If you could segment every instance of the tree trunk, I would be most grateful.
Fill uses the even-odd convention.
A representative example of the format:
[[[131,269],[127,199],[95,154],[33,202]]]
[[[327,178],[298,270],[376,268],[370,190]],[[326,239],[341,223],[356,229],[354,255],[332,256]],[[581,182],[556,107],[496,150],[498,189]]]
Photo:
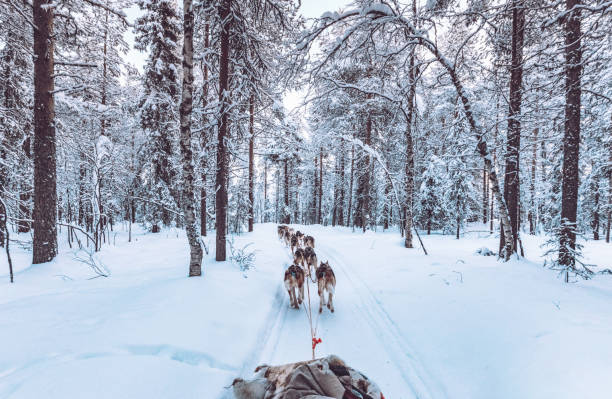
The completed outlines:
[[[276,175],[276,191],[275,206],[276,222],[279,223],[279,222],[284,223],[283,219],[280,216],[279,203],[280,205],[280,171],[278,167],[277,166]]]
[[[180,109],[180,144],[182,156],[183,176],[183,189],[181,201],[184,215],[185,226],[190,249],[189,276],[200,276],[203,252],[198,239],[196,220],[194,186],[195,176],[192,147],[191,122],[193,99],[193,42],[194,20],[192,0],[183,0],[184,24],[183,49],[182,53],[183,57],[182,67],[183,73],[182,91]]]
[[[345,190],[345,162],[344,145],[344,141],[345,140],[341,139],[341,144],[340,163],[339,170],[340,174],[339,183],[339,196],[337,206],[337,217],[338,225],[343,226],[345,225],[344,220],[344,212]]]
[[[322,199],[323,187],[322,189],[323,183],[323,150],[321,146],[320,150],[319,163],[319,182],[318,186],[319,190],[318,195],[317,221],[318,224],[322,224]]]
[[[352,225],[352,217],[351,219],[352,207],[353,190],[354,180],[354,170],[355,150],[355,146],[353,143],[351,153],[351,160],[350,179],[348,197],[349,195],[348,202],[348,212],[346,222],[346,226]]]
[[[522,96],[523,52],[525,13],[523,0],[512,0],[512,44],[509,95],[509,105],[507,139],[507,144],[505,158],[506,162],[504,180],[504,197],[510,221],[512,245],[510,249],[510,254],[516,253],[518,236],[520,183],[519,179],[520,169],[520,163],[519,159],[520,149],[521,127],[520,117]],[[505,234],[501,234],[502,240]]]
[[[609,154],[609,159],[607,171],[608,177],[608,197],[607,216],[606,239],[606,243],[610,243],[610,234],[612,227],[612,137],[612,123],[610,130],[611,130],[608,142]]]
[[[254,214],[254,96],[252,92],[249,99],[249,150],[248,183],[248,196],[249,200],[248,217],[248,231],[253,232]]]
[[[559,264],[573,269],[575,264],[576,222],[579,179],[579,172],[578,168],[580,135],[581,77],[582,62],[581,33],[581,25],[580,12],[577,6],[581,4],[581,0],[566,0],[566,8],[568,12],[565,22],[565,53],[566,57],[565,68],[565,89],[566,95],[563,152],[562,190],[560,241],[559,254]]]
[[[264,192],[263,211],[262,220],[264,223],[268,222],[267,206],[268,202],[267,197],[267,189],[268,191],[267,182],[267,178],[268,164],[266,159],[264,157],[264,169],[263,184]]]
[[[54,115],[54,100],[53,96],[54,86],[54,62],[53,19],[54,7],[46,7],[51,3],[45,0],[33,0],[33,21],[35,26],[34,35],[34,169],[33,258],[32,263],[36,264],[50,261],[57,255],[57,239],[56,222],[57,204],[56,181],[56,145]]]
[[[291,217],[289,207],[289,199],[290,201],[289,192],[289,180],[288,161],[286,158],[284,161],[284,200],[283,219],[283,223],[287,224],[291,223]]]
[[[333,190],[332,213],[332,226],[336,226],[337,222],[337,205],[339,193],[338,181],[339,171],[339,158],[337,157],[335,161],[335,165],[333,181]]]
[[[458,217],[456,219],[456,239],[458,240],[460,237],[460,227],[461,219],[462,218]]]
[[[232,20],[229,16],[231,4],[231,0],[222,0],[219,6],[219,17],[223,22],[220,35],[219,83],[220,121],[218,131],[217,155],[216,192],[216,261],[226,261],[226,235],[227,225],[228,189],[227,185],[228,175],[228,159],[226,138],[228,130],[229,93],[228,81],[230,41],[230,32],[232,25]]]
[[[599,191],[599,176],[595,176],[593,184],[593,191],[595,191],[594,198],[593,210],[592,219],[591,223],[593,231],[593,240],[600,240],[599,233],[600,220],[599,215],[599,202],[600,198]]]
[[[208,118],[206,114],[206,109],[208,102],[209,83],[208,80],[208,66],[207,62],[203,62],[203,76],[202,99],[203,116],[202,129],[200,135],[201,150],[202,152],[200,159],[201,175],[202,186],[200,192],[200,232],[201,236],[207,236],[207,194],[206,189],[208,165],[207,142],[207,136]],[[204,50],[209,49],[209,24],[206,22],[204,29]]]
[[[356,201],[356,206],[354,218],[355,219],[354,224],[365,232],[368,223],[369,209],[369,204],[370,200],[369,196],[370,192],[369,186],[370,182],[370,156],[368,151],[363,151],[363,155],[360,159],[359,164],[357,169],[360,173],[357,180]],[[370,146],[371,142],[372,120],[370,115],[367,114],[363,142],[366,148]]]
[[[410,86],[407,104],[405,138],[406,138],[405,161],[405,194],[404,213],[405,217],[404,222],[404,248],[413,248],[412,235],[413,203],[414,181],[414,153],[412,131],[412,125],[414,109],[414,102],[416,90],[415,57],[413,49],[409,62],[409,80]]]
[[[26,187],[19,195],[19,214],[21,219],[31,219],[31,211],[29,203],[31,196]],[[17,223],[19,233],[26,233],[30,231],[30,223],[24,220]],[[28,136],[22,145],[22,149],[26,157],[31,158],[30,139]]]
[[[314,177],[313,186],[313,200],[312,204],[313,204],[311,213],[312,223],[315,224],[317,223],[317,202],[318,184],[317,169],[318,161],[316,156],[314,159],[314,174],[313,179]]]
[[[536,198],[536,188],[535,190],[536,182],[537,160],[537,144],[539,129],[536,127],[534,131],[532,154],[531,174],[530,191],[530,208],[528,217],[530,229],[530,234],[535,236],[536,230],[536,217],[537,211]]]
[[[488,221],[488,207],[489,209],[488,200],[489,193],[488,190],[488,186],[487,171],[485,166],[483,164],[483,171],[482,169],[483,177],[483,182],[482,180],[483,188],[483,197],[482,201],[483,207],[483,223],[486,225]]]

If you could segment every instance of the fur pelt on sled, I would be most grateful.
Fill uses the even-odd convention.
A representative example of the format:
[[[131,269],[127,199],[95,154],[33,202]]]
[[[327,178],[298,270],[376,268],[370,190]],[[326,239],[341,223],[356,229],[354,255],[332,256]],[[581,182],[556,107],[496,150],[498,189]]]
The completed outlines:
[[[236,399],[295,399],[299,398],[320,399],[326,398],[349,399],[384,399],[378,387],[363,374],[346,365],[341,359],[334,355],[310,361],[300,362],[277,366],[262,365],[256,368],[254,376],[249,380],[239,378],[235,379],[232,385]]]

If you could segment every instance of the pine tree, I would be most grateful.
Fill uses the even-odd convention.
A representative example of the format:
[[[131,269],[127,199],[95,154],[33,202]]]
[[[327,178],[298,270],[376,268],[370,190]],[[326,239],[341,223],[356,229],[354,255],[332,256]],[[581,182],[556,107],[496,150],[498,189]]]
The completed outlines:
[[[178,130],[178,111],[177,107],[179,95],[178,76],[180,61],[178,55],[180,28],[176,2],[172,0],[154,0],[138,2],[145,14],[136,21],[136,47],[141,50],[149,50],[149,55],[144,74],[144,92],[140,103],[141,125],[149,134],[147,157],[151,170],[150,189],[157,197],[159,203],[168,203],[168,199],[164,193],[168,192],[177,204],[181,204],[177,183],[176,161],[174,157]],[[170,214],[159,206],[153,216],[154,230],[158,221],[161,217],[165,225],[170,223]]]

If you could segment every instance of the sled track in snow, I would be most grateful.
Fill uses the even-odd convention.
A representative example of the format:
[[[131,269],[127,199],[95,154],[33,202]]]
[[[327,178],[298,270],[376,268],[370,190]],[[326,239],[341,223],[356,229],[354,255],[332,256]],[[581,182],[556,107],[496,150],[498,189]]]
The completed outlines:
[[[256,342],[258,343],[250,354],[241,368],[238,377],[249,378],[252,374],[257,366],[261,364],[264,353],[273,353],[279,340],[287,317],[287,313],[290,309],[283,281],[280,281],[277,286],[273,304],[268,312],[265,322],[258,332]],[[220,395],[219,399],[233,399],[234,395],[230,385]],[[289,266],[289,262],[285,262],[283,266],[285,269]],[[284,246],[281,247],[284,251]]]
[[[359,310],[367,322],[379,335],[381,344],[385,349],[389,357],[400,372],[405,382],[412,390],[415,397],[421,399],[440,399],[448,397],[443,388],[434,382],[432,378],[412,353],[414,352],[407,343],[395,322],[391,318],[367,284],[357,273],[350,271],[341,259],[341,255],[334,249],[328,246],[319,244],[318,248],[321,255],[319,259],[330,259],[332,268],[341,272],[350,286],[359,293],[360,303],[353,303],[354,307]]]

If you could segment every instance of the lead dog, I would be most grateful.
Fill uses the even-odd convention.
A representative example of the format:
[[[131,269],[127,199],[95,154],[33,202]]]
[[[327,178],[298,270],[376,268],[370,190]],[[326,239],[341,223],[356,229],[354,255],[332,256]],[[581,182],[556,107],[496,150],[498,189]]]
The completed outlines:
[[[297,309],[302,302],[304,297],[304,271],[299,266],[295,265],[291,265],[285,272],[284,277],[284,283],[290,297],[290,305]]]
[[[285,225],[279,225],[277,229],[279,239],[283,240],[282,239],[284,238],[285,230],[286,230],[289,228]]]
[[[316,269],[316,273],[318,288],[318,292],[320,299],[319,313],[321,313],[325,300],[324,295],[326,291],[328,294],[328,299],[327,306],[333,314],[334,310],[333,302],[332,300],[335,289],[336,281],[334,273],[332,269],[329,265],[329,261],[326,262],[321,262],[320,266]]]

